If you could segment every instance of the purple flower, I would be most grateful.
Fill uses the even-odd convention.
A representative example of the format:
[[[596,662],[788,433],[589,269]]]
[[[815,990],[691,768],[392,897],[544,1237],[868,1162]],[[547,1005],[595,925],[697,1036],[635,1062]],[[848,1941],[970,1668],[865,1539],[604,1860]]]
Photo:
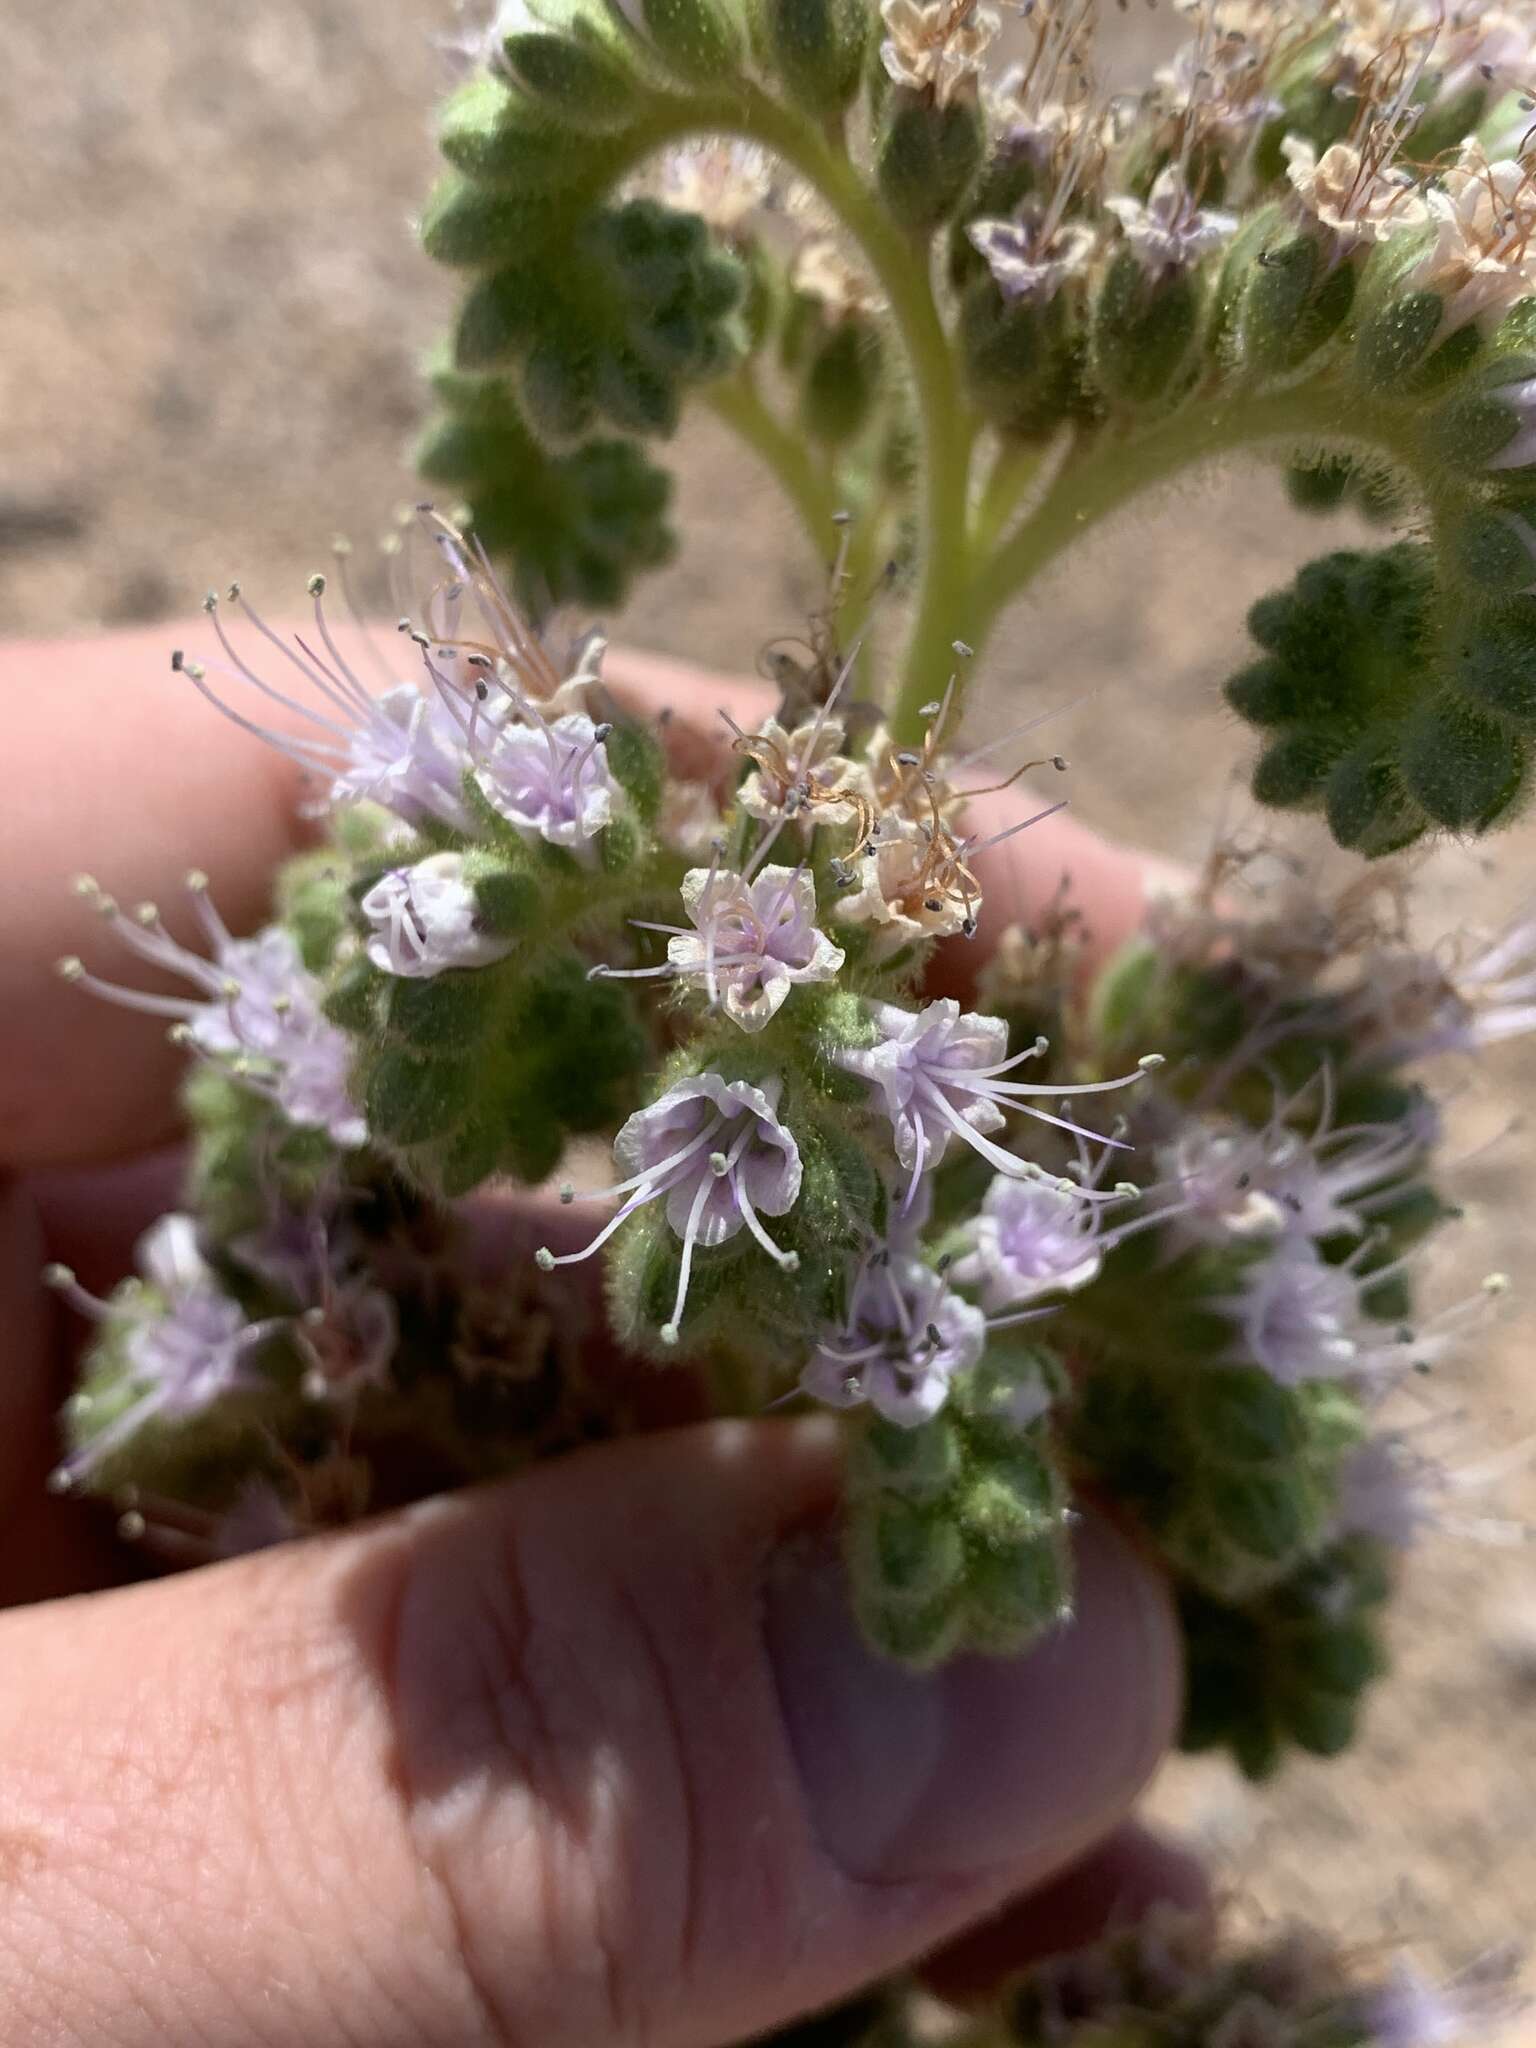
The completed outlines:
[[[516,830],[579,854],[590,853],[593,839],[610,823],[619,787],[609,768],[604,742],[612,727],[595,723],[586,714],[572,711],[547,722],[529,705],[524,722],[504,726],[477,765],[477,779],[488,801]]]
[[[1240,1294],[1231,1306],[1241,1329],[1243,1353],[1283,1385],[1294,1386],[1311,1379],[1347,1377],[1359,1369],[1362,1347],[1356,1335],[1359,1282],[1347,1267],[1326,1263],[1308,1239],[1285,1240],[1247,1269]]]
[[[1103,1231],[1104,1206],[1067,1181],[1020,1180],[1000,1175],[992,1182],[970,1231],[970,1248],[951,1269],[957,1283],[979,1287],[984,1306],[990,1311],[1007,1310],[1054,1292],[1074,1292],[1092,1282],[1101,1270],[1106,1242]]]
[[[1201,209],[1189,189],[1180,165],[1171,162],[1158,174],[1144,203],[1128,196],[1109,197],[1104,204],[1118,221],[1128,242],[1144,269],[1155,277],[1192,267],[1227,241],[1236,230],[1237,216],[1219,209]]]
[[[351,1232],[334,1221],[334,1194],[303,1210],[276,1203],[262,1227],[233,1240],[229,1248],[245,1267],[291,1298],[296,1314],[290,1328],[307,1364],[303,1390],[314,1400],[345,1402],[387,1380],[398,1342],[398,1319],[393,1299],[358,1268],[357,1247]]]
[[[804,868],[764,867],[751,877],[713,866],[689,870],[681,886],[682,901],[695,929],[646,924],[640,927],[669,934],[667,963],[661,967],[629,970],[597,969],[604,978],[691,977],[704,985],[711,1008],[719,1008],[746,1033],[759,1032],[781,1008],[793,985],[834,980],[846,956],[816,927],[816,892],[813,878]]]
[[[1062,1099],[1119,1089],[1139,1079],[1150,1062],[1133,1074],[1111,1081],[1069,1087],[1027,1084],[1001,1078],[1024,1061],[1041,1056],[1048,1048],[1045,1041],[1008,1058],[1006,1022],[977,1013],[962,1013],[955,999],[941,998],[914,1012],[889,1003],[874,1002],[869,1009],[879,1037],[873,1047],[845,1049],[835,1056],[838,1064],[869,1081],[892,1125],[897,1159],[915,1180],[941,1160],[952,1136],[958,1136],[1002,1173],[1037,1178],[1041,1169],[990,1142],[991,1134],[1003,1128],[1008,1111],[1018,1110],[1085,1137],[1098,1137],[1064,1117],[1034,1106],[1037,1098]],[[1110,1137],[1099,1141],[1118,1146],[1120,1141]]]
[[[142,906],[131,920],[87,878],[79,885],[124,945],[142,959],[189,982],[201,992],[198,999],[154,995],[103,982],[72,957],[59,963],[65,978],[122,1007],[175,1020],[179,1038],[230,1069],[243,1084],[269,1098],[294,1125],[325,1130],[338,1146],[355,1147],[366,1142],[366,1123],[347,1093],[352,1050],[348,1037],[322,1015],[319,986],[304,967],[295,938],[281,926],[270,926],[249,939],[233,938],[209,900],[205,876],[188,877],[193,905],[213,953],[212,961],[172,940],[153,905]]]
[[[1372,2048],[1455,2048],[1487,2035],[1509,2019],[1514,2004],[1509,1995],[1510,1959],[1497,1953],[1452,1984],[1437,1987],[1408,1961],[1396,1959],[1386,1980],[1362,2000],[1362,2017]]]
[[[1435,1134],[1435,1113],[1429,1104],[1402,1120],[1340,1128],[1331,1126],[1331,1080],[1325,1075],[1325,1100],[1317,1129],[1304,1136],[1285,1120],[1298,1108],[1298,1098],[1282,1104],[1266,1126],[1258,1130],[1224,1120],[1192,1118],[1157,1155],[1166,1179],[1150,1193],[1167,1201],[1163,1210],[1176,1244],[1220,1245],[1286,1234],[1319,1239],[1340,1235],[1363,1236],[1373,1209],[1400,1196],[1403,1180],[1421,1164]]]
[[[987,1322],[984,1312],[953,1290],[942,1275],[917,1257],[883,1248],[863,1261],[853,1283],[845,1323],[823,1335],[801,1379],[802,1390],[831,1406],[845,1408],[868,1402],[886,1419],[906,1428],[930,1419],[945,1404],[954,1376],[977,1365],[985,1349]]]
[[[591,1257],[637,1210],[663,1199],[668,1223],[684,1246],[673,1312],[659,1334],[666,1344],[678,1341],[696,1247],[712,1248],[732,1239],[744,1228],[774,1261],[788,1271],[798,1266],[798,1256],[777,1246],[764,1229],[760,1215],[781,1216],[793,1208],[801,1186],[801,1160],[795,1140],[776,1115],[782,1084],[774,1077],[757,1086],[708,1073],[680,1079],[656,1102],[630,1116],[616,1137],[613,1156],[626,1177],[598,1195],[622,1197],[620,1208],[585,1249],[558,1257],[543,1247],[536,1256],[543,1271]]]
[[[151,1421],[183,1419],[207,1411],[227,1395],[260,1384],[253,1362],[255,1352],[286,1323],[281,1317],[251,1323],[237,1302],[224,1293],[199,1251],[194,1218],[174,1213],[161,1218],[140,1241],[137,1256],[144,1284],[127,1286],[109,1301],[98,1300],[81,1288],[68,1268],[51,1266],[44,1276],[78,1313],[120,1332],[126,1402],[57,1469],[52,1482],[58,1490],[68,1490]],[[71,1408],[76,1419],[87,1421],[98,1397],[87,1392],[76,1396]]]
[[[441,853],[385,874],[363,897],[359,908],[374,930],[366,948],[369,960],[384,972],[406,978],[427,978],[450,969],[479,967],[504,959],[513,949],[512,943],[479,928],[475,893],[464,872],[464,857],[456,853]]]
[[[1366,1240],[1349,1260],[1330,1265],[1307,1238],[1284,1236],[1246,1268],[1238,1294],[1216,1304],[1233,1317],[1242,1335],[1238,1352],[1286,1386],[1335,1377],[1384,1387],[1409,1371],[1425,1371],[1443,1357],[1462,1328],[1485,1317],[1490,1303],[1508,1290],[1505,1275],[1490,1273],[1475,1294],[1449,1306],[1419,1326],[1385,1324],[1365,1314],[1360,1298],[1401,1272],[1404,1261],[1363,1273],[1356,1266],[1372,1240]]]
[[[330,804],[375,801],[414,830],[433,823],[469,834],[474,822],[463,796],[465,774],[480,766],[512,719],[526,720],[530,729],[580,710],[586,688],[598,675],[604,642],[591,634],[573,651],[571,672],[565,675],[518,613],[477,543],[469,542],[428,507],[420,507],[390,557],[402,630],[420,657],[424,690],[403,679],[377,648],[353,599],[344,544],[337,547],[338,574],[363,649],[379,680],[365,684],[334,638],[325,609],[326,578],[310,579],[314,632],[286,641],[268,625],[233,584],[228,596],[251,630],[299,680],[301,696],[279,688],[248,662],[225,629],[216,595],[205,603],[223,658],[206,664],[176,652],[171,662],[222,714],[326,782]],[[209,677],[264,698],[281,715],[275,725],[263,725],[223,699]],[[424,544],[429,554],[425,571],[413,560]]]
[[[990,218],[973,221],[967,228],[967,236],[984,259],[1003,297],[1010,302],[1026,298],[1049,302],[1070,279],[1085,272],[1095,252],[1097,237],[1092,229],[1080,223],[1058,224],[1049,228],[1031,214],[1017,219]]]

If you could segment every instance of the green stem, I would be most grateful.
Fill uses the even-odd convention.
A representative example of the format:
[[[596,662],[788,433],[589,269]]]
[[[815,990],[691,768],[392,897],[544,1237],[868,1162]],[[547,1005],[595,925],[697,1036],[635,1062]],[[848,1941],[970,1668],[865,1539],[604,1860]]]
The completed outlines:
[[[1033,442],[1000,440],[974,519],[973,548],[983,556],[994,546],[1050,452],[1050,448]]]
[[[595,184],[610,186],[655,151],[690,135],[729,134],[755,141],[795,169],[815,188],[856,244],[887,299],[908,359],[922,438],[923,507],[922,576],[898,719],[898,731],[911,729],[936,673],[940,688],[953,662],[948,646],[962,625],[959,615],[969,576],[966,530],[972,433],[949,341],[935,302],[928,245],[915,246],[884,209],[862,172],[850,161],[840,134],[824,131],[750,81],[733,81],[716,92],[658,93],[632,130],[614,141],[595,171]]]
[[[1086,445],[1083,454],[1069,461],[1043,503],[978,570],[968,596],[968,610],[977,645],[1016,593],[1093,526],[1141,492],[1215,457],[1269,441],[1324,440],[1382,450],[1399,460],[1406,458],[1397,425],[1389,415],[1347,394],[1335,384],[1317,382],[1257,396],[1247,393],[1188,406],[1135,436],[1105,435]]]
[[[838,507],[804,440],[775,416],[748,375],[741,373],[702,388],[702,401],[755,452],[774,476],[796,510],[817,553],[826,556],[834,541],[833,515]]]

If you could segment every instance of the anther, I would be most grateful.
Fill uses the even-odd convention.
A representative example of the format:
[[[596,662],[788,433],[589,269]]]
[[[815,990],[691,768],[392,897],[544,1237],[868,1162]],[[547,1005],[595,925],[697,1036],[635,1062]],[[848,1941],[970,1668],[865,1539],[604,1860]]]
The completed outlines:
[[[317,572],[309,577],[306,584],[307,594],[314,598],[322,597],[327,587],[327,580],[323,573]]]
[[[546,1246],[540,1246],[535,1253],[535,1263],[541,1271],[547,1273],[553,1271],[556,1263],[554,1253]]]

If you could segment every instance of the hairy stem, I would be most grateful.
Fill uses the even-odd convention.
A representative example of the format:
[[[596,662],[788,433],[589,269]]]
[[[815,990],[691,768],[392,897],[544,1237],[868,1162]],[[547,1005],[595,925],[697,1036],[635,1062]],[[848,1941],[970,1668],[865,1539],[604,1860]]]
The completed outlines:
[[[1219,456],[1274,441],[1363,448],[1405,459],[1396,421],[1330,382],[1317,381],[1266,394],[1239,393],[1228,399],[1218,396],[1183,409],[1137,435],[1103,434],[1069,459],[1044,501],[979,568],[966,600],[976,646],[1007,603],[1082,535],[1140,493]]]
[[[701,394],[704,403],[748,445],[775,477],[797,512],[813,547],[824,556],[834,542],[833,514],[838,507],[803,438],[787,426],[770,410],[750,376],[740,373],[705,387]]]

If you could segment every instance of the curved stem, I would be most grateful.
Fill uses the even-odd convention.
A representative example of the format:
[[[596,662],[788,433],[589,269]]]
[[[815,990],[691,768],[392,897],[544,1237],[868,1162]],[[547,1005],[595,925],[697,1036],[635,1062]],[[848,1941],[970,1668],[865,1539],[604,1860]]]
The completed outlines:
[[[1045,500],[979,569],[970,594],[969,609],[978,643],[1013,596],[1085,532],[1140,492],[1221,454],[1274,440],[1352,445],[1406,457],[1396,421],[1329,383],[1313,382],[1262,395],[1244,394],[1186,407],[1135,436],[1103,435],[1068,462]]]
[[[838,507],[804,440],[771,412],[750,376],[740,373],[702,388],[702,401],[752,449],[774,476],[797,511],[813,545],[825,556],[834,539],[833,516]]]

